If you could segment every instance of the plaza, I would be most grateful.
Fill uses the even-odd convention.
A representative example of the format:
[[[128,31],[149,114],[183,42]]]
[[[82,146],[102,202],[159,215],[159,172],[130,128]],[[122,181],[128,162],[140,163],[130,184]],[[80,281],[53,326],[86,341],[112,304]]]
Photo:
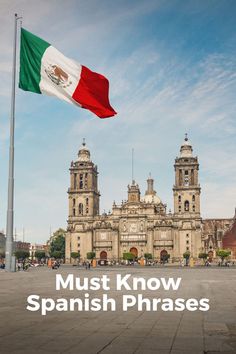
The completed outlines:
[[[0,331],[1,343],[1,353],[52,353],[107,354],[111,353],[134,354],[171,353],[176,354],[199,353],[236,353],[236,310],[235,305],[236,283],[236,273],[234,267],[227,268],[211,267],[182,268],[170,266],[162,267],[99,267],[88,270],[81,268],[65,265],[57,270],[48,269],[47,267],[33,268],[26,272],[9,273],[1,271],[0,307],[1,315]],[[42,316],[39,311],[33,312],[26,310],[28,296],[34,294],[44,298],[51,298],[55,300],[61,298],[69,299],[87,293],[91,296],[102,297],[104,290],[89,290],[78,292],[77,288],[72,290],[64,289],[56,290],[56,274],[61,274],[65,279],[69,273],[76,277],[100,278],[105,274],[110,280],[109,296],[115,299],[117,306],[116,311],[66,311],[62,312],[54,311],[48,312],[46,316]],[[137,295],[137,291],[123,289],[119,292],[115,288],[115,281],[117,274],[126,275],[128,272],[133,277],[154,278],[176,278],[181,277],[181,284],[177,290],[166,290],[161,286],[155,293],[149,289],[141,292],[148,298],[158,297],[175,299],[208,298],[210,307],[209,311],[150,311],[139,311],[135,308],[131,308],[126,312],[122,311],[121,303],[123,294]]]

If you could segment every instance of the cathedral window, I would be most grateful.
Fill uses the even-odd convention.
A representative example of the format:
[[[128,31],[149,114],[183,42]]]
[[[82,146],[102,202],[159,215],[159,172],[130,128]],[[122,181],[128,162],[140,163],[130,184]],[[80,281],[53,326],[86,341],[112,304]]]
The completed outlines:
[[[185,171],[184,181],[184,185],[187,186],[189,186],[189,178],[188,171]]]
[[[75,207],[75,206],[76,201],[74,197],[73,199],[73,207]]]
[[[185,211],[189,211],[189,201],[186,200],[184,204],[184,209]]]
[[[181,212],[181,205],[179,205],[179,212]]]
[[[181,196],[179,194],[178,198],[178,202],[181,202]]]
[[[189,251],[189,247],[186,247],[186,250]]]
[[[192,196],[192,201],[195,202],[195,195]]]
[[[80,174],[80,183],[79,186],[80,184],[80,189],[83,189],[83,174]]]
[[[88,186],[88,173],[85,173],[85,188],[89,187]]]
[[[73,208],[73,209],[72,213],[73,211],[73,216],[75,216],[76,212],[75,208]]]
[[[189,240],[186,240],[186,244],[189,244]]]
[[[79,215],[83,215],[83,204],[81,203],[79,203]]]
[[[195,212],[195,205],[192,206],[193,212]]]
[[[88,209],[89,202],[89,198],[86,198],[86,214],[90,213],[89,212],[89,207]]]

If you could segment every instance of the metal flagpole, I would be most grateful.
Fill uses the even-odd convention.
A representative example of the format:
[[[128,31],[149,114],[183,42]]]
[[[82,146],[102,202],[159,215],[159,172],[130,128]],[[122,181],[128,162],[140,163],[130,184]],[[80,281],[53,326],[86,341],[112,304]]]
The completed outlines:
[[[132,184],[134,184],[134,148],[132,148]]]
[[[21,17],[15,14],[14,38],[13,51],[13,58],[12,81],[12,91],[11,104],[10,127],[10,136],[9,159],[9,166],[8,189],[8,205],[7,214],[6,237],[6,271],[15,271],[15,265],[12,260],[13,252],[13,236],[14,214],[14,140],[15,118],[15,100],[16,66],[16,57],[17,35],[17,22]]]

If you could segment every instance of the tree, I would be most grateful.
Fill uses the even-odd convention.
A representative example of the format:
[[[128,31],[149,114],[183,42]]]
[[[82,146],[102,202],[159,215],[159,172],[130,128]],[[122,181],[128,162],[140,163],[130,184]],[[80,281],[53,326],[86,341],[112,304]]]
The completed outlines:
[[[19,250],[21,249],[17,250],[14,252],[15,257],[19,260],[23,260],[27,258],[29,258],[30,254],[29,251],[25,250]]]
[[[0,254],[0,258],[5,258],[5,252],[1,251]]]
[[[123,258],[124,260],[133,261],[135,259],[135,255],[134,254],[130,252],[125,252],[127,253],[123,253]]]
[[[60,251],[56,251],[56,250],[52,252],[50,252],[50,255],[52,258],[59,259],[63,258],[65,256],[65,252],[64,254]]]
[[[208,255],[207,253],[201,252],[200,254],[199,252],[198,258],[205,260],[207,259]]]
[[[54,232],[52,238],[56,238],[56,237],[61,235],[65,237],[66,235],[66,230],[62,229],[64,228],[60,228]]]
[[[71,258],[75,259],[80,257],[80,253],[78,252],[72,252],[71,254]]]
[[[217,254],[217,256],[221,258],[221,259],[223,263],[224,259],[228,257],[231,253],[231,252],[230,250],[220,249],[219,249],[216,254]]]
[[[87,255],[87,259],[91,259],[90,260],[94,259],[96,255],[95,252],[88,252]]]
[[[80,258],[80,253],[78,252],[71,252],[71,258],[75,259]]]
[[[187,251],[183,253],[183,258],[187,259],[185,260],[187,261],[190,257],[190,253],[191,252]]]
[[[34,257],[38,259],[39,260],[40,260],[46,257],[45,251],[41,250],[36,250],[34,254]]]
[[[63,229],[61,228],[54,232],[52,239],[50,243],[50,249],[49,253],[51,257],[56,258],[64,258],[65,256],[65,237],[66,231]]]
[[[153,258],[151,253],[145,253],[144,256],[145,259],[152,259]]]

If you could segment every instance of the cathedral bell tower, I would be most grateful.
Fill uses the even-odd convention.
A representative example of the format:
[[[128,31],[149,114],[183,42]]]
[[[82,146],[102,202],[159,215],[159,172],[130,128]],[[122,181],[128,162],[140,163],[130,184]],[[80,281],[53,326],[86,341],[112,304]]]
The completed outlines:
[[[77,162],[72,160],[70,170],[70,187],[68,191],[69,197],[69,218],[68,223],[72,222],[76,218],[88,217],[92,217],[99,214],[99,201],[100,195],[98,189],[98,175],[97,166],[91,161],[90,156],[90,152],[86,145],[85,141],[84,139],[81,148],[79,149]]]
[[[136,202],[136,203],[140,202],[140,190],[138,184],[136,184],[134,180],[133,180],[131,185],[128,185],[128,202]]]
[[[174,200],[174,214],[177,216],[181,216],[186,217],[187,215],[193,217],[200,217],[200,195],[201,189],[198,180],[198,173],[199,167],[198,158],[192,155],[193,150],[190,142],[186,133],[185,138],[180,150],[180,156],[176,158],[174,166],[175,170],[175,183],[173,188]]]

